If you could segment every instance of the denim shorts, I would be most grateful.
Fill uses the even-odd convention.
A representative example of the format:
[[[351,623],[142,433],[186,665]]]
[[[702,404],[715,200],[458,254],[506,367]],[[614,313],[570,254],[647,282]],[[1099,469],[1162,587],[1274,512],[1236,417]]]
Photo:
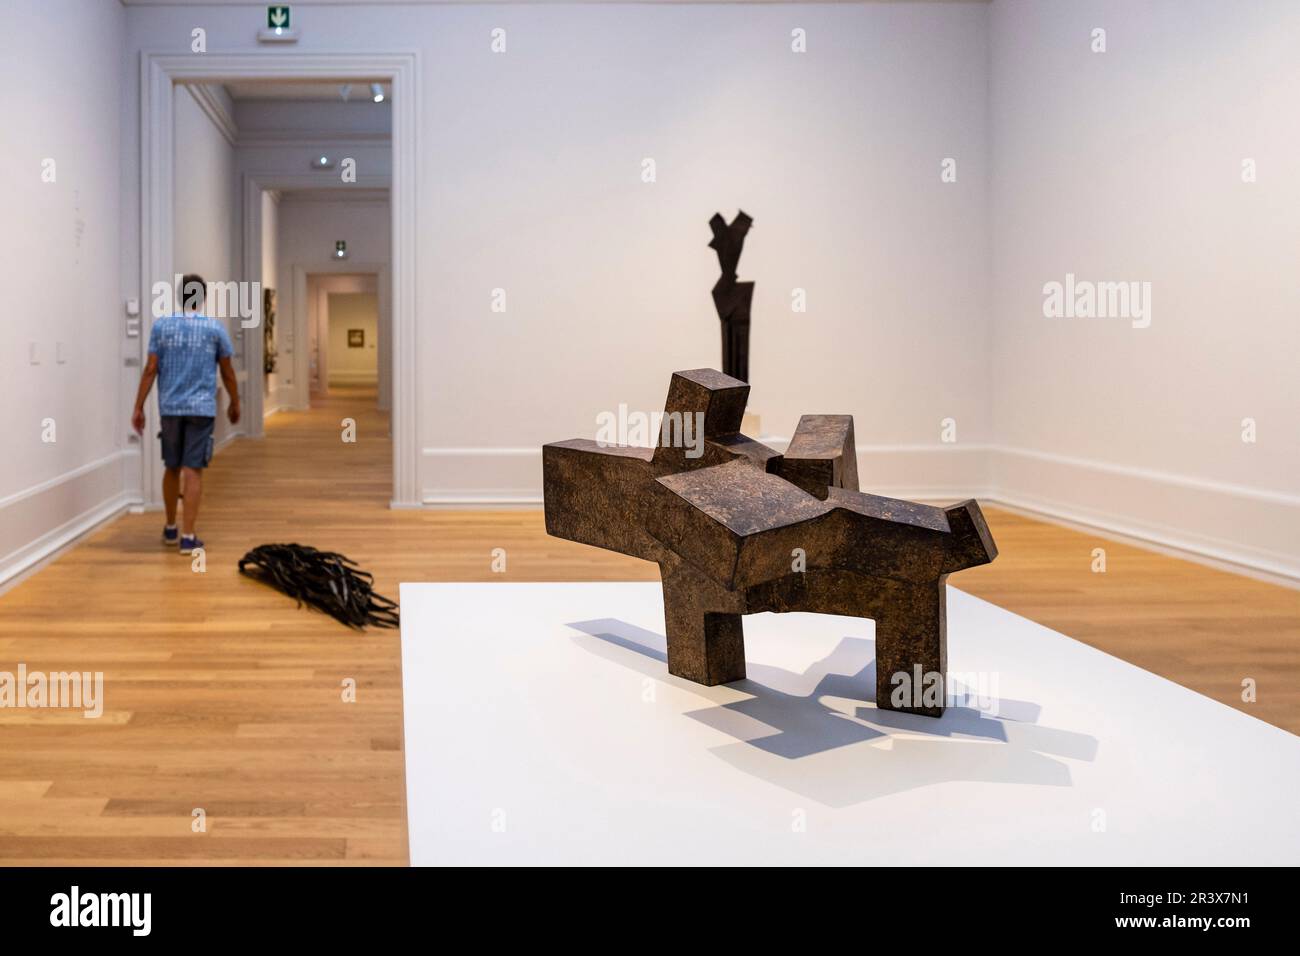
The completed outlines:
[[[161,429],[159,433],[163,462],[168,469],[183,467],[198,469],[206,468],[213,455],[215,418],[210,416],[165,416],[161,417]]]

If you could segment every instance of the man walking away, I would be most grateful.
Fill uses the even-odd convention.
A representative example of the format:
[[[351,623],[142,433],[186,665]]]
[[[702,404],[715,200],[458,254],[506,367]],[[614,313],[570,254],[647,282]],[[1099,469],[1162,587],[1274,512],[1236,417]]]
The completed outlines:
[[[231,358],[233,347],[224,323],[203,314],[207,286],[200,276],[187,273],[182,280],[183,314],[175,314],[156,320],[151,331],[147,362],[140,381],[131,423],[140,435],[145,425],[144,404],[156,377],[159,381],[160,437],[164,466],[163,491],[166,513],[163,543],[172,547],[179,541],[179,553],[188,554],[203,545],[194,532],[202,493],[202,473],[212,457],[214,424],[217,411],[216,374],[218,367],[230,401],[227,415],[232,425],[240,420],[240,402]],[[184,496],[183,529],[176,528],[178,496]]]

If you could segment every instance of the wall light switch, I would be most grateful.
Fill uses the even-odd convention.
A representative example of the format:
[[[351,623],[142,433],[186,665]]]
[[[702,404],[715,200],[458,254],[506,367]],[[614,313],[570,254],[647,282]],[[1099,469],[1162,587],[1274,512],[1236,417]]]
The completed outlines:
[[[126,315],[130,317],[138,317],[140,314],[140,303],[138,298],[131,298],[126,301]]]

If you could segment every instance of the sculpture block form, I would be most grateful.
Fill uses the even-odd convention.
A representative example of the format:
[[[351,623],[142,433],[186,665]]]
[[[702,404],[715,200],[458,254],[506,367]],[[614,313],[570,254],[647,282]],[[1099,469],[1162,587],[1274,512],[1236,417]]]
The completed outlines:
[[[663,585],[670,673],[708,686],[745,678],[742,614],[762,612],[812,611],[872,618],[876,626],[876,707],[940,717],[944,709],[946,660],[945,581],[950,573],[992,561],[998,552],[975,500],[941,508],[859,492],[852,416],[804,415],[784,455],[738,432],[750,389],[746,383],[710,368],[674,373],[666,402],[665,426],[655,448],[611,446],[580,438],[543,447],[545,513],[547,533],[659,563]],[[703,447],[684,449],[667,425],[674,416],[701,415]]]
[[[748,381],[750,311],[754,282],[737,282],[738,261],[743,250],[744,240],[753,222],[752,218],[739,210],[737,215],[729,226],[720,214],[714,214],[709,223],[713,236],[708,245],[717,252],[721,275],[711,292],[721,324],[722,342],[722,362],[724,374],[743,381]]]

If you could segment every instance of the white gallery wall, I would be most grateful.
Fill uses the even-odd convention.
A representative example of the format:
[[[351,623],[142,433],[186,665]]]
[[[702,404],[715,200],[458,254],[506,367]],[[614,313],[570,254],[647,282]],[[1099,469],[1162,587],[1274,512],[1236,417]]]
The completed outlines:
[[[232,107],[220,87],[200,89],[178,85],[174,90],[174,189],[173,262],[178,274],[198,273],[209,283],[230,281],[239,275],[237,236],[240,212],[233,130],[223,129],[212,113],[229,115]],[[228,398],[220,387],[214,437],[219,446],[243,430],[245,425],[231,426],[226,416]],[[241,323],[238,317],[221,318],[237,348]],[[204,96],[216,98],[218,103],[208,111],[202,105]],[[216,303],[210,298],[209,313],[215,315]]]
[[[990,490],[996,498],[1300,578],[1300,297],[1296,263],[1300,250],[1300,55],[1300,6],[1290,0],[1149,2],[1026,3],[998,1],[990,10],[993,187],[989,212],[994,263],[991,373],[996,447],[990,451]],[[1043,286],[1071,274],[1079,281],[1150,283],[1150,312],[1145,318],[1046,318]],[[1104,29],[1105,52],[1094,52],[1098,28]]]
[[[718,274],[706,220],[742,207],[756,218],[740,271],[756,282],[752,404],[773,436],[789,435],[802,411],[854,411],[872,488],[959,494],[976,474],[939,442],[941,420],[955,418],[963,441],[987,441],[986,10],[979,4],[848,4],[821,6],[620,5],[303,7],[294,11],[301,37],[293,52],[417,50],[420,58],[420,166],[417,179],[418,400],[422,498],[432,503],[536,501],[542,442],[595,431],[596,414],[624,403],[647,412],[661,407],[671,370],[718,363],[719,333],[709,292]],[[255,51],[259,10],[203,6],[130,7],[130,49],[186,51],[192,28],[204,27],[209,51]],[[941,160],[957,159],[958,182],[940,182]],[[506,30],[507,52],[492,53],[492,30]],[[792,30],[805,31],[808,53],[792,52]],[[807,312],[791,310],[795,289],[806,290]],[[493,312],[494,289],[504,289],[507,312]],[[645,159],[656,161],[656,181],[642,181]]]
[[[126,354],[125,319],[118,297],[119,243],[122,205],[119,118],[123,108],[122,48],[126,15],[119,5],[98,0],[65,0],[56,5],[26,0],[4,4],[4,28],[0,33],[0,112],[4,125],[0,164],[0,271],[6,295],[0,332],[0,432],[5,444],[0,479],[0,584],[126,504],[124,473],[134,460],[127,438],[128,416],[120,406],[119,383]]]
[[[975,5],[869,4],[818,6],[644,6],[578,11],[562,30],[541,9],[468,10],[441,32],[424,72],[430,87],[422,103],[430,175],[421,184],[422,237],[421,418],[425,502],[538,500],[541,442],[594,434],[601,412],[661,410],[671,371],[720,363],[719,327],[709,291],[719,275],[706,220],[743,209],[755,219],[738,273],[754,281],[750,406],[767,436],[789,436],[804,412],[855,413],[863,481],[876,491],[958,495],[978,477],[964,453],[940,445],[941,421],[953,417],[965,442],[987,440],[987,328],[985,10]],[[507,30],[508,52],[491,54],[487,36],[494,25]],[[941,182],[943,159],[957,160],[957,182]],[[494,288],[506,294],[506,312],[491,311]],[[644,181],[647,160],[654,162],[654,182]]]
[[[79,248],[86,268],[119,270],[116,292],[87,296],[104,309],[93,367],[64,388],[25,361],[29,331],[7,320],[13,399],[34,413],[41,391],[85,406],[79,450],[23,456],[0,493],[33,500],[45,481],[76,486],[75,469],[112,457],[126,477],[93,490],[102,505],[139,492],[124,425],[138,369],[120,366],[140,345],[124,337],[120,303],[140,288],[140,52],[190,53],[193,30],[203,28],[210,53],[414,52],[418,56],[419,162],[414,179],[416,350],[420,503],[453,506],[537,502],[542,442],[594,433],[598,412],[659,409],[671,371],[720,361],[707,217],[743,209],[754,217],[739,276],[755,282],[751,407],[774,442],[790,434],[801,412],[854,413],[864,488],[928,499],[982,495],[1300,578],[1300,456],[1296,391],[1295,180],[1300,13],[1293,3],[1143,0],[1067,2],[771,4],[331,4],[294,6],[298,44],[259,46],[262,6],[22,1],[17,5],[25,29],[7,32],[0,100],[19,138],[0,161],[25,171],[58,135],[96,157],[78,182],[46,195],[7,176],[16,217],[4,237],[27,311],[49,294],[37,283]],[[235,176],[299,176],[316,139],[297,110],[236,104],[241,129]],[[1070,276],[1086,281],[1151,283],[1151,322],[1044,317],[1044,284]],[[287,229],[333,234],[327,203],[297,212],[281,204],[277,248],[282,323],[291,307]],[[333,145],[355,151],[373,189],[392,173],[381,114],[360,112],[366,128]],[[5,526],[6,542],[31,543],[85,509],[77,501],[29,507],[35,524]],[[82,328],[93,308],[78,309],[74,284],[62,283],[54,314]],[[97,373],[118,405],[85,398]],[[1096,28],[1106,29],[1106,52],[1092,52]],[[1255,182],[1242,182],[1244,159],[1255,160]],[[1253,419],[1256,441],[1242,442],[1243,419]],[[16,448],[32,437],[15,418]]]

